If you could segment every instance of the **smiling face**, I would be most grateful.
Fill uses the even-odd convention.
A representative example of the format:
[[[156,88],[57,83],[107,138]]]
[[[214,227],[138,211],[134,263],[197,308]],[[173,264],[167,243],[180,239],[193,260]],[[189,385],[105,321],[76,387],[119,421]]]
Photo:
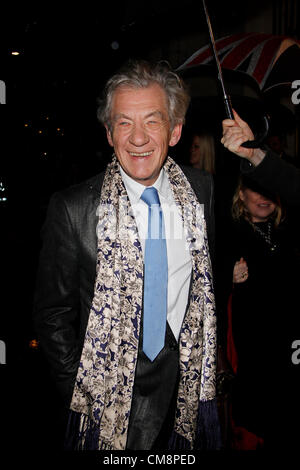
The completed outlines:
[[[112,131],[106,126],[108,142],[113,147],[120,164],[125,172],[136,181],[147,186],[152,185],[156,180],[167,156],[169,146],[174,146],[179,141],[183,124],[177,124],[171,131],[169,119],[166,95],[162,88],[157,83],[146,88],[132,88],[124,86],[120,87],[115,91],[112,102],[111,113]]]
[[[276,204],[271,200],[267,198],[259,193],[255,192],[248,188],[239,191],[240,198],[244,203],[245,207],[248,211],[250,215],[252,222],[264,222],[268,220],[269,216],[273,213],[276,208]]]

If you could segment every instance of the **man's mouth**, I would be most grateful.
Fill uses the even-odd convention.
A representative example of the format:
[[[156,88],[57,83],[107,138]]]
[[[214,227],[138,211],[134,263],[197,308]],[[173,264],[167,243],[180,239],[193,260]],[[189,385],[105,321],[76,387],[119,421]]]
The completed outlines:
[[[130,155],[134,157],[146,157],[150,156],[153,152],[153,150],[151,151],[141,153],[133,152],[129,152]]]

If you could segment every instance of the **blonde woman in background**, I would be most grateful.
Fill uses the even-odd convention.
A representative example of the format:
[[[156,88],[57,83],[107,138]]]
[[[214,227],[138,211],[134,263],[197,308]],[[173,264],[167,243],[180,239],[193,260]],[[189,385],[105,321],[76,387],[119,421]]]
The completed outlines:
[[[211,174],[215,174],[215,145],[213,137],[211,134],[205,132],[193,133],[192,141],[190,149],[190,158],[189,163],[195,168],[206,171]]]

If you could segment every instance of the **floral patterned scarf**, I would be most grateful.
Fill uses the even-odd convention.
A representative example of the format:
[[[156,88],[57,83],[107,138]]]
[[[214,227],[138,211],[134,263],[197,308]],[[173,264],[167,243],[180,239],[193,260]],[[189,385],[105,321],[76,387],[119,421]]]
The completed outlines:
[[[93,300],[71,405],[71,428],[76,416],[78,427],[76,439],[76,449],[125,449],[138,353],[139,333],[142,308],[143,286],[143,256],[137,228],[125,187],[122,180],[117,160],[114,156],[112,163],[108,165],[103,183],[98,213],[99,219],[97,229],[98,241],[97,272]],[[218,426],[215,405],[216,331],[216,322],[212,275],[203,210],[182,170],[169,156],[164,165],[173,193],[175,202],[181,213],[193,265],[192,282],[188,309],[183,322],[179,339],[180,351],[180,379],[172,445],[193,449],[202,447],[204,440],[208,446],[210,432],[217,433]]]

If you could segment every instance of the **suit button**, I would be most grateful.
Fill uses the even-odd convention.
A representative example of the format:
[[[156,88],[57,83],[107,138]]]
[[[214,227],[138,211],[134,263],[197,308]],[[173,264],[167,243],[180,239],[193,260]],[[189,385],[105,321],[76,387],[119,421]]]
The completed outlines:
[[[171,342],[170,344],[170,348],[173,352],[174,351],[177,349],[177,343],[173,342]]]

